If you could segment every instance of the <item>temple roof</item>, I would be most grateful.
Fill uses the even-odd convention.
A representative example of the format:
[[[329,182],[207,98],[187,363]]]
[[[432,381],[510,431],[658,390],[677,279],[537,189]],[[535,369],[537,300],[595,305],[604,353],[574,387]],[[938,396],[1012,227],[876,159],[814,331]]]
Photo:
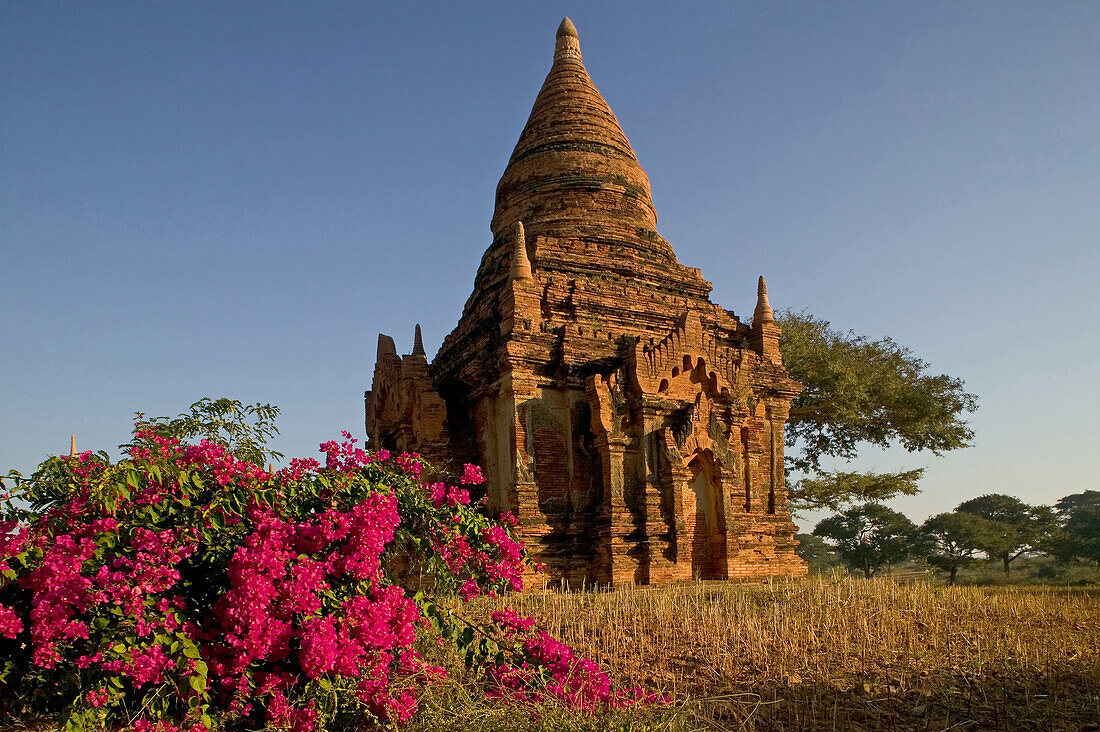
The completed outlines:
[[[545,80],[499,184],[491,228],[495,238],[509,231],[516,221],[521,221],[530,233],[569,237],[580,234],[580,229],[598,218],[625,232],[655,231],[656,221],[648,179],[614,113],[594,85],[583,64],[576,30],[567,17],[558,29],[552,67]]]
[[[735,318],[709,301],[710,286],[699,270],[680,265],[670,244],[658,234],[649,181],[615,116],[591,80],[583,64],[576,29],[567,18],[558,29],[552,65],[497,188],[496,208],[492,222],[493,242],[484,253],[460,322],[444,341],[431,366],[433,380],[449,389],[458,384],[480,388],[495,382],[504,367],[513,368],[521,361],[540,373],[621,356],[628,339],[664,339],[689,309],[695,312],[721,334],[723,349],[736,345],[739,325]]]

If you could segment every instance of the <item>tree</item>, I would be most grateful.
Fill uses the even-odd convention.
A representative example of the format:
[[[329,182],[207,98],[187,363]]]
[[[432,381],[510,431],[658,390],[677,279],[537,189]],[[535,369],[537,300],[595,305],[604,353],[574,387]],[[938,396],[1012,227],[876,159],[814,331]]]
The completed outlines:
[[[1052,553],[1057,557],[1064,560],[1075,559],[1096,563],[1100,570],[1100,491],[1087,490],[1086,492],[1066,496],[1059,500],[1054,508],[1061,523],[1060,530],[1052,543]]]
[[[868,503],[853,507],[839,514],[819,521],[812,534],[833,540],[837,552],[850,569],[857,569],[869,578],[884,566],[903,560],[908,556],[917,532],[915,525],[904,515],[877,503]]]
[[[1081,493],[1068,495],[1059,500],[1055,505],[1055,510],[1060,520],[1065,521],[1072,517],[1076,513],[1083,510],[1100,507],[1100,491],[1091,490],[1087,490]]]
[[[922,468],[894,473],[823,471],[799,481],[796,485],[797,496],[791,499],[797,509],[838,511],[855,500],[867,502],[881,502],[899,495],[915,495],[920,492],[917,484],[924,471]]]
[[[991,558],[999,558],[1002,562],[1005,575],[1009,573],[1011,561],[1028,552],[1040,551],[1047,547],[1057,526],[1054,511],[1048,506],[1030,506],[1014,497],[1002,494],[987,494],[964,502],[957,507],[958,512],[973,514],[991,522],[990,530],[983,535],[980,548]]]
[[[796,534],[795,538],[800,543],[796,549],[797,555],[805,561],[812,573],[825,573],[842,564],[842,560],[837,556],[835,548],[822,538],[811,534]]]
[[[936,455],[969,445],[974,435],[963,417],[977,408],[976,396],[965,391],[962,379],[928,373],[928,364],[888,337],[876,340],[832,329],[829,322],[805,313],[785,311],[776,315],[783,332],[780,343],[785,365],[792,377],[803,383],[805,389],[792,403],[787,429],[788,469],[809,474],[808,478],[791,484],[790,498],[793,509],[836,508],[847,503],[884,500],[900,494],[912,495],[920,491],[916,486],[921,470],[879,473],[824,472],[820,461],[825,458],[853,459],[861,445],[900,446],[911,452],[929,451]]]
[[[975,514],[957,511],[952,513],[942,513],[929,518],[921,527],[920,532],[926,539],[926,559],[932,566],[950,572],[950,583],[955,585],[958,569],[972,562],[976,553],[982,550],[990,535],[995,534],[997,528],[995,524]]]

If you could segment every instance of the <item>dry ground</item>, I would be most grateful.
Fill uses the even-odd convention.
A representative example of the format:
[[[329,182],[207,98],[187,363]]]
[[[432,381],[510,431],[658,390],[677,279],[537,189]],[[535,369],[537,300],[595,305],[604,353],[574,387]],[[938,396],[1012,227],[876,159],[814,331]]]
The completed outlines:
[[[663,690],[671,695],[675,705],[661,714],[621,714],[598,720],[578,718],[554,709],[501,711],[476,702],[477,691],[455,682],[427,696],[416,729],[521,729],[942,730],[1098,730],[1100,708],[1100,590],[1093,587],[953,587],[836,577],[751,585],[703,583],[610,592],[534,593],[506,599],[522,614],[534,615],[540,626],[604,665],[618,682]],[[504,601],[482,601],[466,607],[467,614],[484,617]]]

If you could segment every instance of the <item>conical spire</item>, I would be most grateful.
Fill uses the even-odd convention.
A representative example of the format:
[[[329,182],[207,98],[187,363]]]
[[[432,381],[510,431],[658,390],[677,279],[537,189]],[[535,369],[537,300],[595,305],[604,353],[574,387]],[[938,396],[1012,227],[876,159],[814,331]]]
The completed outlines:
[[[423,343],[422,336],[421,327],[419,323],[415,324],[414,337],[414,345],[412,355],[423,356],[426,358],[426,354]]]
[[[513,247],[514,249],[510,275],[512,280],[520,280],[525,281],[533,279],[532,271],[526,248],[524,227],[521,221],[516,221],[513,231]]]
[[[655,231],[656,223],[649,182],[619,122],[591,80],[582,61],[577,30],[567,17],[557,31],[553,64],[536,99],[530,115],[497,188],[496,206],[491,226],[495,238],[505,235],[518,219],[523,221],[528,232],[570,238],[591,227],[592,218],[603,217],[608,225],[633,236],[639,229]]]
[[[70,451],[69,456],[72,457],[77,455],[76,447],[75,442],[75,435],[72,435],[71,438]]]
[[[758,282],[758,301],[754,310],[753,321],[754,326],[760,323],[774,323],[774,315],[768,299],[766,283],[764,277],[760,276]]]

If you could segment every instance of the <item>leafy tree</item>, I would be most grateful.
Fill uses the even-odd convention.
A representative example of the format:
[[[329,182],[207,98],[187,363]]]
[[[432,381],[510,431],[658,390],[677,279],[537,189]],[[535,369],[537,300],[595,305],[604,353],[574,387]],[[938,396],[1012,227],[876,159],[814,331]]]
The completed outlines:
[[[1054,507],[1062,526],[1051,546],[1053,555],[1062,560],[1075,559],[1096,563],[1100,570],[1100,491],[1088,490],[1084,492],[1063,497]]]
[[[929,518],[921,527],[920,532],[926,539],[926,559],[932,566],[950,572],[950,584],[955,584],[958,569],[971,563],[975,554],[980,551],[997,529],[995,524],[975,514],[957,511],[950,513],[942,513]]]
[[[881,568],[905,559],[910,553],[917,531],[915,525],[904,515],[877,503],[868,503],[853,507],[837,515],[824,519],[818,523],[813,532],[815,536],[831,539],[835,544],[837,552],[850,569],[862,571],[865,577],[871,577]]]
[[[881,502],[899,495],[915,495],[920,492],[917,484],[924,471],[922,468],[894,473],[860,472],[831,472],[823,471],[801,480],[796,484],[797,496],[791,499],[798,509],[839,511],[846,505],[857,499],[867,502]]]
[[[1066,521],[1076,513],[1083,510],[1100,507],[1100,491],[1090,490],[1083,491],[1085,492],[1065,496],[1056,503],[1055,507],[1055,511],[1061,521]]]
[[[811,572],[824,573],[843,564],[842,560],[838,557],[834,547],[820,537],[812,534],[796,534],[794,538],[800,542],[796,550],[797,555],[806,562]]]
[[[976,409],[976,396],[965,391],[962,379],[928,373],[928,364],[891,339],[872,340],[852,333],[834,330],[828,322],[804,313],[785,311],[776,315],[783,332],[780,344],[786,366],[792,377],[804,383],[804,390],[792,403],[787,433],[789,469],[810,474],[809,478],[792,484],[790,495],[792,509],[836,508],[847,503],[884,500],[900,494],[914,495],[921,470],[884,473],[823,472],[821,462],[825,458],[853,459],[863,443],[883,447],[898,445],[911,452],[929,451],[937,455],[969,445],[974,435],[963,416]]]
[[[992,523],[990,530],[983,535],[980,547],[990,558],[998,558],[1002,561],[1004,573],[1009,574],[1011,562],[1026,552],[1040,551],[1047,547],[1057,526],[1054,510],[1047,506],[1031,506],[1014,497],[1002,494],[987,494],[964,502],[958,506],[957,511],[981,517]]]

